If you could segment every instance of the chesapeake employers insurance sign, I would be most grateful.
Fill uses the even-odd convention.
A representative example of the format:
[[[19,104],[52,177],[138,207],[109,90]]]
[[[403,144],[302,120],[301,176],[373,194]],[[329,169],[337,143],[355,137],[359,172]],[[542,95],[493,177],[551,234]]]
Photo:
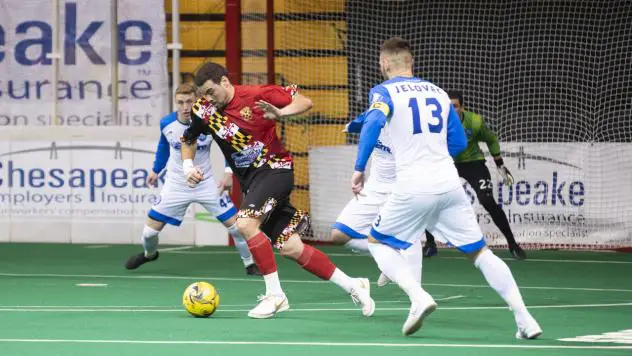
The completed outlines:
[[[116,117],[111,114],[112,79],[110,1],[100,0],[60,1],[60,24],[55,34],[53,20],[53,0],[1,0],[0,6],[0,129],[4,126],[46,126],[56,124],[67,126],[102,126],[113,125]],[[157,126],[161,117],[168,112],[169,96],[166,63],[165,17],[162,0],[118,0],[119,7],[118,16],[119,115],[122,125],[132,127]],[[59,71],[58,84],[54,84],[54,62],[51,58],[54,36],[59,40]],[[57,102],[57,119],[53,115],[53,101]]]

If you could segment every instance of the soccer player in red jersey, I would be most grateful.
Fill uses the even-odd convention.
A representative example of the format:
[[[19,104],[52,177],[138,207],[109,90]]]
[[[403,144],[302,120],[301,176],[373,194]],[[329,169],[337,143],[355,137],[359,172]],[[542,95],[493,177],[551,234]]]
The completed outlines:
[[[325,254],[312,246],[303,244],[300,236],[309,228],[309,218],[306,212],[295,209],[290,203],[290,195],[294,185],[293,159],[276,135],[276,119],[305,112],[313,106],[310,99],[298,93],[295,86],[285,87],[273,85],[232,85],[228,78],[226,68],[214,63],[207,63],[196,72],[195,81],[202,97],[193,107],[191,126],[184,132],[182,150],[183,170],[189,184],[197,184],[203,177],[192,161],[196,151],[196,141],[201,134],[212,135],[240,183],[244,198],[238,215],[237,226],[247,241],[250,250],[259,269],[264,276],[266,294],[260,297],[258,304],[247,314],[253,318],[268,318],[289,309],[289,303],[280,283],[272,247],[271,240],[283,255],[296,261],[301,267],[324,280],[330,280],[350,294],[354,302],[359,303],[365,316],[373,315],[375,304],[370,296],[369,283],[367,278],[351,278],[335,266]]]

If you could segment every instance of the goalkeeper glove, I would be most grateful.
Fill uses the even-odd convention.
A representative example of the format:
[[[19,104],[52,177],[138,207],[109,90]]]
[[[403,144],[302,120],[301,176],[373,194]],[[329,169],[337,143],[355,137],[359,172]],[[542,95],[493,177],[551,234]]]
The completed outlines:
[[[511,173],[508,169],[504,164],[504,162],[502,158],[498,158],[500,159],[495,159],[495,162],[497,166],[498,171],[505,185],[513,185],[514,181],[514,179]]]

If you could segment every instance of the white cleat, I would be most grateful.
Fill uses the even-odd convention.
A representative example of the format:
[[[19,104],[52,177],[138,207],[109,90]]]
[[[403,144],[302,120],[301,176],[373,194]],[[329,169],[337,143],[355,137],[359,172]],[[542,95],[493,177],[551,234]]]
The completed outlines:
[[[250,318],[261,319],[265,319],[273,317],[276,314],[290,309],[289,303],[285,295],[259,295],[258,298],[258,303],[253,309],[249,311],[248,315]]]
[[[372,316],[375,310],[375,304],[374,300],[370,297],[370,281],[366,278],[356,278],[357,286],[351,289],[350,295],[353,301],[356,305],[360,304],[362,308],[362,314],[368,317]]]
[[[527,314],[527,317],[519,322],[517,322],[518,326],[518,330],[515,335],[516,339],[535,339],[542,334],[542,329],[534,318],[529,314]]]
[[[378,288],[379,287],[383,287],[390,283],[392,281],[383,273],[381,273],[377,281]]]
[[[424,292],[425,294],[422,299],[416,300],[412,302],[410,310],[409,315],[403,326],[402,330],[403,336],[408,336],[413,334],[419,330],[422,327],[424,319],[428,317],[430,314],[436,310],[437,306],[436,302],[434,300],[428,293]]]

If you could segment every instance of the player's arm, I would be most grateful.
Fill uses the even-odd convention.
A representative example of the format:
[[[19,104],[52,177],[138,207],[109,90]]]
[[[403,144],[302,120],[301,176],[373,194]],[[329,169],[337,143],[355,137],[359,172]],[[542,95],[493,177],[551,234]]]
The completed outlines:
[[[499,141],[496,134],[491,130],[487,126],[482,117],[481,120],[481,126],[480,130],[479,135],[480,140],[485,142],[491,154],[498,169],[499,173],[503,179],[504,183],[508,185],[513,185],[514,179],[508,168],[504,165],[504,161],[501,155],[500,146]]]
[[[279,119],[283,117],[298,115],[310,110],[313,106],[311,99],[297,92],[296,86],[283,87],[279,86],[270,86],[262,88],[263,92],[260,99],[257,103],[257,107],[263,111],[264,111],[264,117],[268,119]]]
[[[365,113],[361,113],[353,120],[346,125],[343,131],[343,132],[350,133],[360,133],[364,124],[366,118],[365,117]]]
[[[467,138],[463,127],[460,119],[456,111],[452,105],[450,105],[450,110],[448,115],[447,136],[447,142],[449,154],[453,157],[457,156],[467,148]]]
[[[485,142],[489,150],[491,155],[493,156],[494,160],[502,160],[500,153],[500,145],[497,136],[493,131],[489,129],[486,123],[482,117],[480,117],[481,123],[479,134],[479,140]]]
[[[193,162],[197,149],[197,138],[203,133],[207,131],[207,126],[202,118],[199,117],[194,109],[191,114],[191,124],[184,132],[181,138],[181,153],[183,162],[182,165],[184,174],[188,182],[193,185],[199,183],[203,178],[201,170],[197,167],[194,166]],[[196,105],[200,105],[197,102]]]
[[[147,186],[154,185],[158,178],[159,173],[165,168],[170,155],[170,150],[168,141],[164,135],[161,130],[161,133],[154,159],[152,170],[149,175],[147,181]]]
[[[361,129],[357,157],[355,164],[355,170],[352,179],[352,190],[355,194],[359,194],[363,187],[364,179],[364,172],[369,159],[378,140],[381,130],[386,124],[393,108],[391,100],[387,90],[379,86],[372,89],[370,95],[371,101],[371,105],[364,115],[364,122]]]

